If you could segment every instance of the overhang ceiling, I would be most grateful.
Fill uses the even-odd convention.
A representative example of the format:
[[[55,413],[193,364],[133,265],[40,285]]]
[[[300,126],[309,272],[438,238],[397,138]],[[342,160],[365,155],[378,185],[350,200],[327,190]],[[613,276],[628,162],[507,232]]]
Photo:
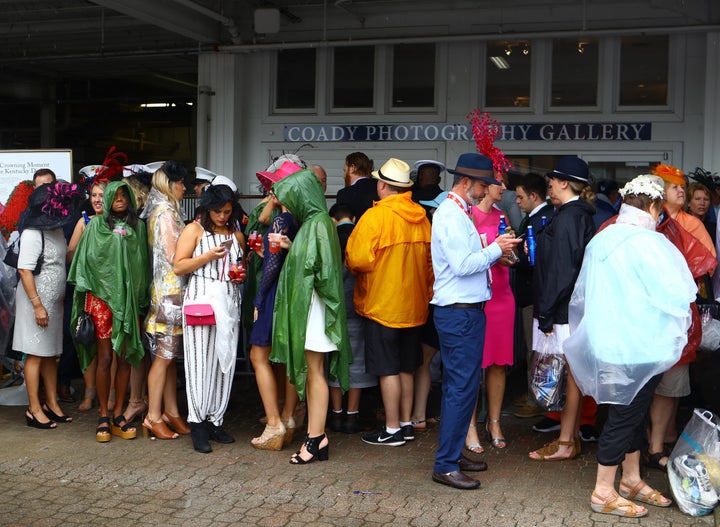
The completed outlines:
[[[444,37],[455,35],[499,35],[553,31],[583,31],[651,27],[688,27],[720,24],[720,3],[716,0],[551,0],[455,1],[401,0],[277,0],[273,1],[227,0],[0,0],[0,78],[9,80],[62,79],[145,78],[149,84],[193,85],[196,77],[198,52],[231,49],[240,51],[263,45],[298,42],[324,42],[387,38]],[[280,28],[277,33],[255,33],[254,12],[259,9],[278,9]]]

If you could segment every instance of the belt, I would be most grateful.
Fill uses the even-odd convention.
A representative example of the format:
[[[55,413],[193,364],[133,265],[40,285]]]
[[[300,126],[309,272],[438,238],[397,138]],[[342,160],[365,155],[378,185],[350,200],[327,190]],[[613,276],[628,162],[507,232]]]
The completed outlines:
[[[451,308],[464,309],[477,309],[484,310],[486,302],[482,302],[472,303],[456,303],[448,305],[443,307]]]

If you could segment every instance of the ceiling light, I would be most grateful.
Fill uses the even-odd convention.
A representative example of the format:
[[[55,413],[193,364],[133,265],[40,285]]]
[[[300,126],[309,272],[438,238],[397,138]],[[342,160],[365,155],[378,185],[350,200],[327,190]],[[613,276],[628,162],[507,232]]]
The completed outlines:
[[[584,46],[588,43],[584,41],[579,41],[577,50],[579,54],[583,54],[585,52],[585,48]]]
[[[511,48],[510,44],[508,44],[505,49],[505,55],[510,56],[512,52],[512,48]]]
[[[499,56],[489,56],[490,59],[497,69],[504,70],[509,69],[510,66],[508,62],[503,57]]]
[[[523,42],[521,50],[522,54],[526,56],[529,55],[530,51],[528,44],[525,42]]]

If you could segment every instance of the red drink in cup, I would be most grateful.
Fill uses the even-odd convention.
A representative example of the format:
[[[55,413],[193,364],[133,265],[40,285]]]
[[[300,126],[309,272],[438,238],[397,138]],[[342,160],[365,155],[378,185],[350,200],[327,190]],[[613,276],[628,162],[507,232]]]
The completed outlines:
[[[283,234],[277,233],[269,233],[268,235],[269,245],[269,249],[271,253],[278,253],[280,250],[280,242]]]

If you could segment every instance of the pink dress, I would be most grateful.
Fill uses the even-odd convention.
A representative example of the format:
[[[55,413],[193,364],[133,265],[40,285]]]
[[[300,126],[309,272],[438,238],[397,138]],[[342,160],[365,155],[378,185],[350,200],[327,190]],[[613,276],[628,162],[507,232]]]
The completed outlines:
[[[487,302],[485,310],[486,318],[486,331],[482,364],[482,369],[492,365],[512,365],[514,356],[514,337],[515,301],[510,286],[510,272],[508,266],[497,263],[491,267],[492,279],[492,298]],[[471,207],[473,220],[479,233],[486,234],[488,244],[492,243],[498,234],[501,211],[495,208],[489,213],[485,213],[476,206]]]

